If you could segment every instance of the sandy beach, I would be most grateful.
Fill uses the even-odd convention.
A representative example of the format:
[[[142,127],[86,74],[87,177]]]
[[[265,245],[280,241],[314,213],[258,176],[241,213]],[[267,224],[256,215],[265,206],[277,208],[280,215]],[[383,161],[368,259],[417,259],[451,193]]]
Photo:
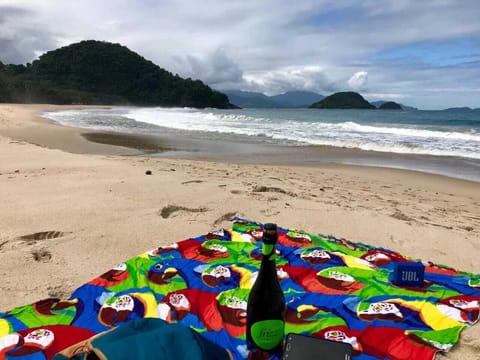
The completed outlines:
[[[140,156],[135,147],[103,144],[89,141],[82,135],[83,130],[57,126],[38,116],[42,111],[64,109],[60,106],[0,104],[0,196],[2,207],[0,218],[0,312],[50,296],[67,297],[77,287],[121,262],[148,250],[230,225],[229,218],[236,215],[262,222],[275,222],[280,226],[327,234],[394,250],[411,257],[431,261],[474,273],[480,273],[480,183],[411,171],[371,167],[336,165],[270,165],[237,163],[233,161],[187,160]],[[447,354],[436,357],[450,359],[478,359],[480,351],[480,324],[463,332],[460,343]]]

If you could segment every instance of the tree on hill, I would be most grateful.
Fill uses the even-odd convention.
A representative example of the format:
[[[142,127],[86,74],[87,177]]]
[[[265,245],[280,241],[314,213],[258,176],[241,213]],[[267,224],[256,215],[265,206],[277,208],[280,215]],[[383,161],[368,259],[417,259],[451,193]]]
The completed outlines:
[[[136,53],[121,45],[102,41],[88,40],[47,52],[29,66],[17,65],[0,66],[0,73],[3,77],[10,95],[16,102],[50,102],[54,103],[117,104],[172,106],[232,108],[226,95],[212,89],[199,80],[184,79],[163,69]]]
[[[0,102],[10,102],[11,99],[10,98],[9,93],[6,82],[4,80],[2,76],[0,74]]]
[[[310,106],[310,108],[331,109],[375,109],[375,107],[368,102],[359,94],[355,92],[338,92],[326,97],[320,101],[315,103]]]

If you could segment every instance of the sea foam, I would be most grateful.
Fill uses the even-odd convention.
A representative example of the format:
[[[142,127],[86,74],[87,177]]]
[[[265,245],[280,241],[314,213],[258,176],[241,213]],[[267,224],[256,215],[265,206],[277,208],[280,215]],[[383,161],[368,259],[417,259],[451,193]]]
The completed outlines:
[[[462,125],[462,121],[448,118],[442,112],[401,112],[365,111],[339,111],[333,112],[303,109],[293,110],[229,110],[177,108],[126,108],[76,110],[48,113],[46,116],[63,124],[97,129],[127,132],[140,132],[147,127],[149,132],[175,132],[208,138],[214,135],[216,139],[256,141],[292,145],[321,145],[406,154],[420,154],[442,156],[451,156],[475,159],[480,159],[480,121],[468,119],[469,126]]]

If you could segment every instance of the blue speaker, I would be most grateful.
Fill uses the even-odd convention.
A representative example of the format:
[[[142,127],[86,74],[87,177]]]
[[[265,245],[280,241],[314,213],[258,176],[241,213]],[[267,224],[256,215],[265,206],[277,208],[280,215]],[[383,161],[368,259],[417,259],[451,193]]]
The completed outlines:
[[[422,287],[424,284],[424,273],[425,269],[423,264],[420,262],[396,262],[394,265],[393,278],[392,283],[398,286],[409,287]]]

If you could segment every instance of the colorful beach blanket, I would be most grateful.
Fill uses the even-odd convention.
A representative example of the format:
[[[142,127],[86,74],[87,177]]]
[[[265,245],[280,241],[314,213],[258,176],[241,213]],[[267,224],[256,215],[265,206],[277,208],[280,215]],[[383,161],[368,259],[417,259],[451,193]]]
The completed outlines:
[[[260,266],[262,224],[235,217],[231,230],[224,229],[164,246],[128,260],[78,288],[69,299],[47,299],[0,314],[0,359],[48,359],[61,350],[93,335],[142,317],[156,317],[190,327],[215,343],[229,350],[235,359],[245,359],[248,355],[245,340],[246,308],[248,294]],[[328,236],[316,235],[296,230],[279,228],[277,271],[286,299],[286,333],[300,333],[350,343],[354,351],[354,359],[434,359],[436,351],[448,351],[458,341],[462,330],[478,321],[480,304],[480,276],[425,262],[425,278],[422,287],[399,287],[392,283],[394,263],[414,261],[395,252]]]

